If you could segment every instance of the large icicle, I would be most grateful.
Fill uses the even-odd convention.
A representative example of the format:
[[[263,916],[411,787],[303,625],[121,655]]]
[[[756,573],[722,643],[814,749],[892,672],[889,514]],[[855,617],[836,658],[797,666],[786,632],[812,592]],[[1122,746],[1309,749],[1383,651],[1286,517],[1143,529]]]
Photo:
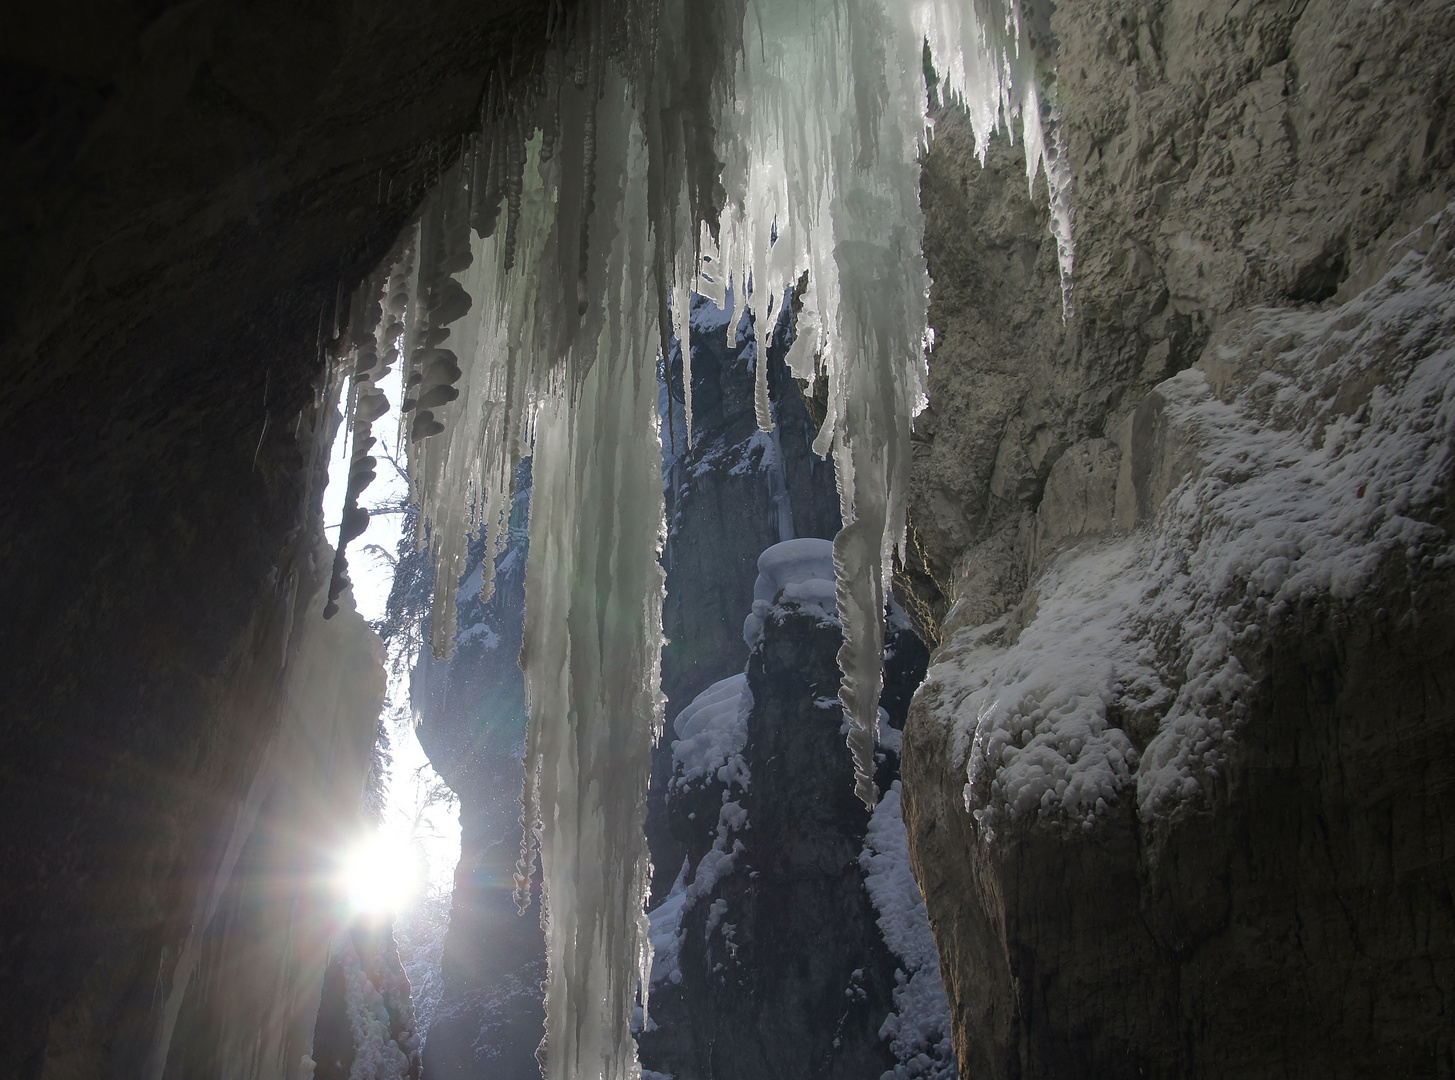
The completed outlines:
[[[538,814],[549,969],[544,1064],[545,1080],[613,1080],[638,1075],[630,1023],[651,962],[645,906],[650,873],[643,828],[652,747],[660,731],[663,704],[659,684],[664,574],[657,560],[664,533],[655,353],[658,339],[656,295],[641,267],[650,262],[645,147],[641,129],[631,114],[626,84],[608,76],[597,110],[597,214],[590,220],[600,239],[588,267],[588,285],[599,300],[586,314],[567,383],[580,388],[545,405],[537,419],[525,638],[521,656],[528,690],[527,811]],[[583,377],[577,367],[589,342],[596,356]]]

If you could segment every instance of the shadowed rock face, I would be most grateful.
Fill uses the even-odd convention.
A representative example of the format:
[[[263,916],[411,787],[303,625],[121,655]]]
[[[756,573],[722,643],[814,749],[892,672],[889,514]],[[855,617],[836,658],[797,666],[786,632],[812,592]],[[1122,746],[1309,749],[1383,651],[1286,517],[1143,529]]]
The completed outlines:
[[[747,662],[746,683],[752,699],[742,756],[751,778],[745,786],[716,777],[679,785],[670,792],[665,814],[697,874],[707,873],[703,856],[715,843],[727,851],[741,844],[730,869],[694,897],[681,919],[680,979],[657,981],[650,1000],[654,1028],[639,1038],[643,1065],[685,1080],[876,1077],[896,1064],[880,1028],[891,1011],[898,958],[887,948],[860,864],[869,814],[854,792],[852,759],[844,740],[842,711],[834,701],[841,678],[835,658],[843,637],[838,624],[788,605],[766,617],[763,638]],[[895,729],[924,670],[925,650],[909,631],[892,631],[883,703]],[[880,751],[878,780],[885,788],[898,777],[898,754]],[[720,812],[731,799],[747,813],[720,841]]]
[[[396,4],[37,5],[8,19],[4,46],[0,279],[0,542],[7,617],[0,638],[4,756],[0,769],[0,927],[0,1073],[9,1076],[140,1076],[140,1070],[197,891],[220,854],[213,846],[246,788],[276,712],[288,569],[311,550],[306,536],[321,485],[309,474],[308,435],[322,421],[314,396],[342,297],[385,250],[472,124],[485,80],[518,34],[525,56],[543,28],[543,4],[449,3],[417,11]]]
[[[670,887],[684,853],[665,823],[663,796],[672,769],[670,720],[711,683],[742,670],[748,651],[742,636],[742,619],[751,608],[759,554],[777,542],[794,537],[832,538],[841,526],[833,462],[813,455],[811,446],[818,429],[784,359],[792,339],[787,315],[779,309],[770,326],[755,332],[740,317],[734,320],[734,344],[729,348],[723,314],[702,296],[694,299],[692,350],[693,445],[670,468],[668,503],[669,537],[663,561],[667,573],[663,620],[662,689],[667,698],[668,728],[656,752],[648,809],[647,834],[654,864],[653,903]],[[758,432],[753,401],[756,359],[760,346],[767,357],[770,395],[777,430],[771,439]],[[673,425],[683,425],[680,361],[673,366]],[[792,536],[780,535],[781,519],[775,492],[791,506]]]
[[[1448,118],[1455,26],[1418,5],[1387,13],[1316,1],[1241,8],[1064,0],[1052,20],[1060,44],[1058,89],[1076,185],[1076,316],[1063,325],[1042,186],[1028,199],[1020,153],[998,141],[982,169],[959,120],[946,116],[924,165],[926,251],[934,284],[930,408],[918,424],[912,513],[920,555],[896,586],[917,589],[925,632],[945,644],[934,660],[971,671],[967,650],[998,658],[1045,624],[1048,583],[1073,554],[1165,535],[1165,499],[1218,448],[1215,438],[1195,445],[1168,424],[1163,380],[1186,371],[1229,402],[1275,379],[1289,345],[1238,336],[1264,306],[1304,315],[1353,299],[1392,266],[1391,246],[1413,228],[1421,255],[1431,250],[1421,223],[1447,204],[1455,174]],[[967,787],[966,752],[950,736],[965,719],[931,674],[905,729],[905,815],[955,1014],[957,1047],[966,1076],[1015,1078],[1438,1075],[1455,1071],[1448,1031],[1455,969],[1450,822],[1439,810],[1455,789],[1450,570],[1435,554],[1396,550],[1355,598],[1312,595],[1288,611],[1254,619],[1235,655],[1246,677],[1235,744],[1189,803],[1138,816],[1133,787],[1090,824],[1033,814],[990,831],[970,816],[998,795]],[[1145,709],[1121,683],[1108,686],[1107,724],[1144,751],[1168,709]],[[1395,347],[1371,349],[1358,376],[1330,393],[1330,402],[1399,388],[1385,362]],[[1450,473],[1442,496],[1420,513],[1448,542]],[[1182,670],[1189,652],[1150,653],[1156,671]],[[1252,585],[1241,578],[1207,601],[1232,607]],[[1212,539],[1187,545],[1189,559],[1217,549]]]
[[[524,678],[518,663],[523,635],[530,471],[528,462],[516,470],[516,486],[506,550],[496,558],[495,588],[487,603],[478,591],[480,561],[489,554],[484,536],[473,542],[461,596],[455,650],[447,660],[436,660],[425,646],[414,665],[410,696],[419,720],[418,735],[433,765],[460,798],[461,842],[441,971],[443,988],[438,1012],[428,1032],[423,1059],[424,1080],[467,1080],[482,1073],[505,1080],[532,1080],[540,1074],[535,1054],[544,1034],[543,983],[547,973],[537,876],[529,909],[519,913],[514,897],[514,880],[522,835],[520,795],[524,780],[522,760],[526,726]],[[429,567],[428,552],[412,552],[407,557]]]
[[[1209,806],[1174,822],[1142,823],[1124,807],[1091,839],[1052,829],[1020,829],[993,847],[976,836],[963,804],[963,771],[922,750],[924,733],[913,719],[906,743],[907,819],[957,1021],[956,1044],[967,1075],[1004,1077],[1435,1076],[1450,1068],[1451,1041],[1441,1019],[1455,970],[1450,954],[1452,877],[1442,809],[1455,789],[1455,711],[1451,707],[1455,646],[1444,611],[1452,599],[1448,587],[1422,594],[1418,611],[1356,609],[1334,617],[1316,612],[1255,657],[1262,687],[1240,736],[1241,750]]]

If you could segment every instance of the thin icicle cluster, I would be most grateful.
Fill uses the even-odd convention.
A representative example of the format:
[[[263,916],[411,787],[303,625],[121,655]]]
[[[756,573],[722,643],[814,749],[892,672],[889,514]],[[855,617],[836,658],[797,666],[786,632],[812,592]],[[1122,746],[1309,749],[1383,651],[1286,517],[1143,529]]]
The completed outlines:
[[[946,97],[967,112],[974,132],[977,152],[983,165],[991,137],[1004,126],[1014,138],[1016,121],[1020,123],[1025,143],[1027,179],[1033,190],[1037,173],[1044,169],[1048,186],[1052,231],[1058,244],[1064,317],[1071,316],[1073,253],[1071,209],[1072,173],[1066,155],[1054,95],[1056,41],[1050,27],[1051,0],[915,0],[913,22],[928,47]]]
[[[532,841],[541,851],[548,945],[546,1077],[618,1079],[638,1075],[629,1023],[651,963],[643,905],[649,871],[642,828],[651,744],[659,728],[663,526],[655,356],[674,335],[689,366],[691,292],[741,297],[761,327],[786,295],[803,301],[789,365],[797,378],[827,377],[830,403],[815,449],[836,458],[845,527],[834,546],[846,705],[861,797],[874,806],[872,774],[889,566],[905,529],[912,417],[925,405],[926,277],[917,161],[926,137],[925,40],[985,139],[997,124],[1022,119],[1034,172],[1042,158],[1064,203],[1042,124],[1045,44],[1033,19],[1003,0],[633,0],[611,5],[589,1],[552,21],[556,44],[514,87],[491,86],[482,113],[482,133],[430,198],[385,265],[356,295],[346,343],[356,354],[355,471],[367,482],[369,425],[379,414],[367,383],[379,364],[402,363],[412,496],[421,508],[417,543],[431,547],[437,572],[431,646],[446,655],[455,635],[455,596],[470,536],[483,528],[494,545],[507,515],[515,464],[535,454],[524,665],[530,702],[522,889],[533,873]],[[759,425],[771,429],[764,364],[759,365]]]

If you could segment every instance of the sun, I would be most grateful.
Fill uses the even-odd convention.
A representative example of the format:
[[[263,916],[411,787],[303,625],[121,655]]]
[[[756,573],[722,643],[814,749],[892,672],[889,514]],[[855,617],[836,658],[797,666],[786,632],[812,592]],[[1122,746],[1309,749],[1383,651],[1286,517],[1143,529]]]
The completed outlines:
[[[344,850],[339,859],[336,878],[338,891],[355,914],[379,915],[396,913],[405,907],[418,891],[422,877],[418,857],[407,836],[392,831],[374,830],[360,837]]]

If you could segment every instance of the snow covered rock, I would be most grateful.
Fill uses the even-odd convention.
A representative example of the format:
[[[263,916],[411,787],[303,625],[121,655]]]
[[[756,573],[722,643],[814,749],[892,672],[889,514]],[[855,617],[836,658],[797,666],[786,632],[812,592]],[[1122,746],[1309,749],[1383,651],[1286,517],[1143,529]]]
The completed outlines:
[[[1390,1033],[1404,1029],[1404,1061],[1434,1060],[1441,1042],[1389,1018],[1371,1021],[1338,990],[1352,979],[1415,1003],[1411,1015],[1430,1015],[1444,976],[1423,977],[1424,917],[1392,917],[1391,911],[1426,911],[1454,866],[1416,853],[1455,774],[1455,720],[1447,705],[1455,641],[1448,629],[1455,584],[1449,508],[1455,469],[1455,205],[1430,218],[1391,246],[1384,277],[1338,306],[1252,309],[1226,318],[1195,365],[1157,384],[1115,431],[1114,447],[1088,443],[1054,505],[1050,542],[1032,548],[1030,586],[1015,608],[980,622],[962,606],[947,613],[944,643],[916,700],[906,738],[907,815],[933,916],[953,921],[960,1049],[963,1061],[991,1076],[1014,1075],[1024,1039],[1051,1072],[1133,1060],[1148,1073],[1222,1074],[1285,1058],[1281,1034],[1294,1030],[1310,1061],[1388,1062]],[[1247,1034],[1249,1001],[1283,1018],[1253,1041]],[[1408,838],[1383,832],[1365,814],[1368,807],[1414,825]],[[1290,982],[1320,989],[1270,1000],[1268,988]],[[1433,878],[1401,872],[1407,858],[1439,867]],[[1194,1017],[1201,1034],[1190,1043],[1172,1034]],[[1075,1027],[1060,1027],[1066,1001],[1077,1001]],[[1307,942],[1292,956],[1276,943],[1297,937]],[[1448,971],[1455,958],[1441,948],[1434,971]]]
[[[765,550],[758,558],[758,575],[754,587],[752,611],[744,621],[743,638],[751,649],[762,640],[764,620],[772,608],[790,606],[820,619],[837,623],[836,593],[832,542],[809,538],[783,541]]]
[[[654,960],[650,1009],[639,1038],[643,1065],[683,1080],[712,1077],[898,1078],[955,1076],[945,999],[925,911],[911,874],[896,790],[898,735],[910,694],[922,675],[926,652],[897,616],[890,626],[878,778],[887,795],[872,819],[853,792],[853,762],[843,738],[846,722],[837,696],[840,625],[833,617],[832,544],[819,540],[794,540],[765,550],[756,585],[763,622],[745,673],[720,681],[698,695],[675,719],[674,776],[667,797],[668,821],[687,853],[670,891],[649,914]]]

